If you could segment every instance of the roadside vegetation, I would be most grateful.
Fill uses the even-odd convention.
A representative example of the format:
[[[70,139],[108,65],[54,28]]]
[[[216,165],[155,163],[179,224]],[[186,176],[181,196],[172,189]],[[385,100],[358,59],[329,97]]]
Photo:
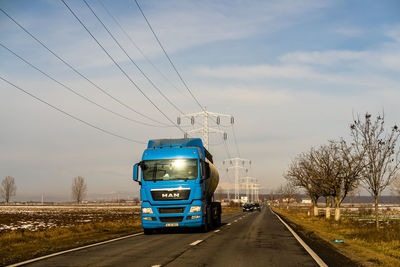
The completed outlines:
[[[335,221],[339,221],[341,216],[340,211],[341,204],[347,195],[361,186],[370,193],[374,199],[376,231],[379,231],[379,200],[382,192],[396,182],[400,168],[400,150],[398,141],[400,137],[400,130],[396,124],[388,129],[385,126],[385,120],[383,115],[378,115],[374,120],[370,114],[366,113],[364,118],[356,117],[350,125],[351,141],[347,141],[342,138],[336,141],[331,139],[327,144],[309,148],[309,151],[301,153],[293,160],[284,176],[288,182],[288,187],[295,187],[305,191],[311,200],[314,210],[314,215],[317,216],[318,199],[324,196],[326,204],[326,218],[330,219],[330,210],[333,206]],[[286,196],[288,203],[291,197]]]
[[[231,213],[240,212],[242,211],[242,207],[239,205],[235,205],[230,203],[230,205],[228,206],[222,206],[222,214],[227,214]]]
[[[327,220],[324,216],[311,216],[309,207],[291,206],[288,209],[286,205],[281,207],[277,206],[273,207],[273,210],[283,217],[290,225],[303,235],[312,239],[316,236],[328,242],[343,255],[364,266],[400,266],[400,211],[387,209],[381,211],[381,216],[386,218],[381,220],[379,231],[376,230],[376,225],[374,219],[374,208],[361,208],[356,211],[344,209],[342,219],[338,222],[332,219]],[[343,243],[334,243],[333,240],[343,239]]]
[[[400,149],[399,145],[400,131],[397,125],[386,127],[384,115],[378,115],[374,118],[367,112],[364,117],[356,116],[349,125],[350,136],[346,139],[329,140],[326,144],[311,147],[308,151],[298,154],[292,161],[284,175],[288,183],[279,188],[280,202],[274,209],[306,236],[317,236],[329,242],[343,254],[365,266],[400,266],[400,210],[384,210],[379,203],[382,192],[389,189],[396,193],[400,193],[399,187],[400,181]],[[342,204],[346,197],[352,198],[355,194],[360,193],[361,187],[374,198],[374,203],[367,208],[363,207],[356,209],[343,209]],[[300,190],[308,195],[312,206],[308,210],[289,204],[295,201],[296,195]],[[324,215],[320,213],[319,198],[325,198]],[[334,215],[331,219],[331,209],[335,210]],[[339,243],[331,243],[339,239]],[[392,216],[385,216],[390,212]]]
[[[6,265],[49,254],[59,251],[106,240],[142,231],[140,221],[139,208],[127,207],[122,208],[116,207],[89,207],[79,206],[77,207],[59,208],[55,207],[3,208],[0,209],[0,265]]]

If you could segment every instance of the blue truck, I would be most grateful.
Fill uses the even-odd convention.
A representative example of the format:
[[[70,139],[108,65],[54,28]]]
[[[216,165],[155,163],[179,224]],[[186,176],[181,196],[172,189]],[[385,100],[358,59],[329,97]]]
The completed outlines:
[[[219,181],[219,174],[213,163],[212,155],[206,150],[200,138],[185,138],[183,139],[166,139],[150,140],[140,162],[135,164],[133,168],[133,180],[138,182],[140,186],[141,212],[141,221],[145,234],[151,234],[154,230],[171,227],[183,227],[198,228],[205,232],[221,224],[221,203],[212,200]]]

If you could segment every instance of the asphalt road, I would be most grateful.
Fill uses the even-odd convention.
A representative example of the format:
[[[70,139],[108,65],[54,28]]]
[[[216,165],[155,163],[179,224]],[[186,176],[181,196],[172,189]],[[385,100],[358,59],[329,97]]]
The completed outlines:
[[[318,266],[312,258],[285,227],[267,207],[260,212],[230,214],[223,217],[223,225],[219,228],[206,233],[191,232],[187,231],[160,233],[151,235],[142,235],[53,257],[30,264],[27,266],[151,266],[155,265],[168,266]]]

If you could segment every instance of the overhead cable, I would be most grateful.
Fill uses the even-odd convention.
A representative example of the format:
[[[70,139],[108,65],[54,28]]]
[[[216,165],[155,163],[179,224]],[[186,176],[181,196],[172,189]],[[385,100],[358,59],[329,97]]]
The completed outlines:
[[[97,39],[86,26],[79,18],[76,14],[69,6],[64,0],[61,0],[67,8],[76,19],[84,28],[103,51],[113,62],[117,67],[124,75],[135,87],[159,112],[169,121],[177,128],[184,133],[185,131],[173,121],[155,104],[144,92],[133,80],[126,72],[116,61],[110,54],[100,43]]]
[[[96,129],[100,131],[109,135],[135,143],[141,144],[145,144],[145,142],[140,141],[129,138],[123,136],[110,131],[106,130],[77,117],[59,108],[40,98],[27,91],[11,82],[4,78],[0,76],[0,79],[17,89],[37,100],[64,114],[65,115],[74,119],[86,125]]]
[[[157,42],[163,51],[169,62],[177,74],[182,83],[187,90],[195,101],[204,112],[205,110],[205,109],[194,95],[192,91],[191,91],[181,75],[174,64],[163,46],[160,41],[157,35],[153,29],[147,18],[144,13],[139,4],[137,0],[134,0],[141,13],[150,29],[154,36],[157,41]]]
[[[180,113],[183,114],[184,112],[180,109],[164,94],[144,72],[138,65],[131,57],[114,36],[108,28],[102,21],[91,7],[86,0],[83,0],[92,13],[97,19],[110,36],[124,53],[139,71],[146,79],[159,93],[166,101]]]
[[[129,121],[140,124],[153,127],[172,127],[170,126],[164,126],[151,124],[136,120],[116,112],[100,104],[81,94],[70,87],[59,81],[39,68],[34,65],[30,62],[3,44],[1,42],[0,45],[1,46],[12,54],[31,67],[35,69],[50,79],[63,87],[74,94],[95,105],[99,107],[104,110]]]
[[[183,94],[179,88],[158,68],[143,51],[131,37],[118,21],[116,18],[106,6],[103,2],[102,0],[98,0],[98,1],[104,9],[114,22],[124,34],[126,37],[130,42],[137,50],[150,65],[172,86],[178,93],[187,97],[187,96]]]
[[[84,79],[94,86],[96,88],[121,105],[141,116],[159,124],[163,125],[168,126],[168,124],[161,122],[150,117],[134,109],[120,100],[115,97],[89,79],[88,77],[84,75],[62,58],[36,37],[24,27],[19,23],[4,10],[1,7],[0,10],[2,12],[26,33],[38,43],[48,51],[54,56],[62,62],[77,74]]]

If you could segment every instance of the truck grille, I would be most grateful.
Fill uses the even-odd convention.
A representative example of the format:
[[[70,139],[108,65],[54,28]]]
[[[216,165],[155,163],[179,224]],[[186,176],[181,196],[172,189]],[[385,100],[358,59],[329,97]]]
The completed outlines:
[[[151,193],[153,200],[157,201],[170,200],[187,200],[189,197],[190,193],[190,189],[163,189],[159,190],[151,190]]]
[[[178,216],[180,217],[161,217],[159,218],[161,222],[181,222],[183,220],[183,216]]]
[[[180,207],[176,208],[158,208],[158,212],[161,214],[178,213],[183,213],[184,211],[184,207]]]

